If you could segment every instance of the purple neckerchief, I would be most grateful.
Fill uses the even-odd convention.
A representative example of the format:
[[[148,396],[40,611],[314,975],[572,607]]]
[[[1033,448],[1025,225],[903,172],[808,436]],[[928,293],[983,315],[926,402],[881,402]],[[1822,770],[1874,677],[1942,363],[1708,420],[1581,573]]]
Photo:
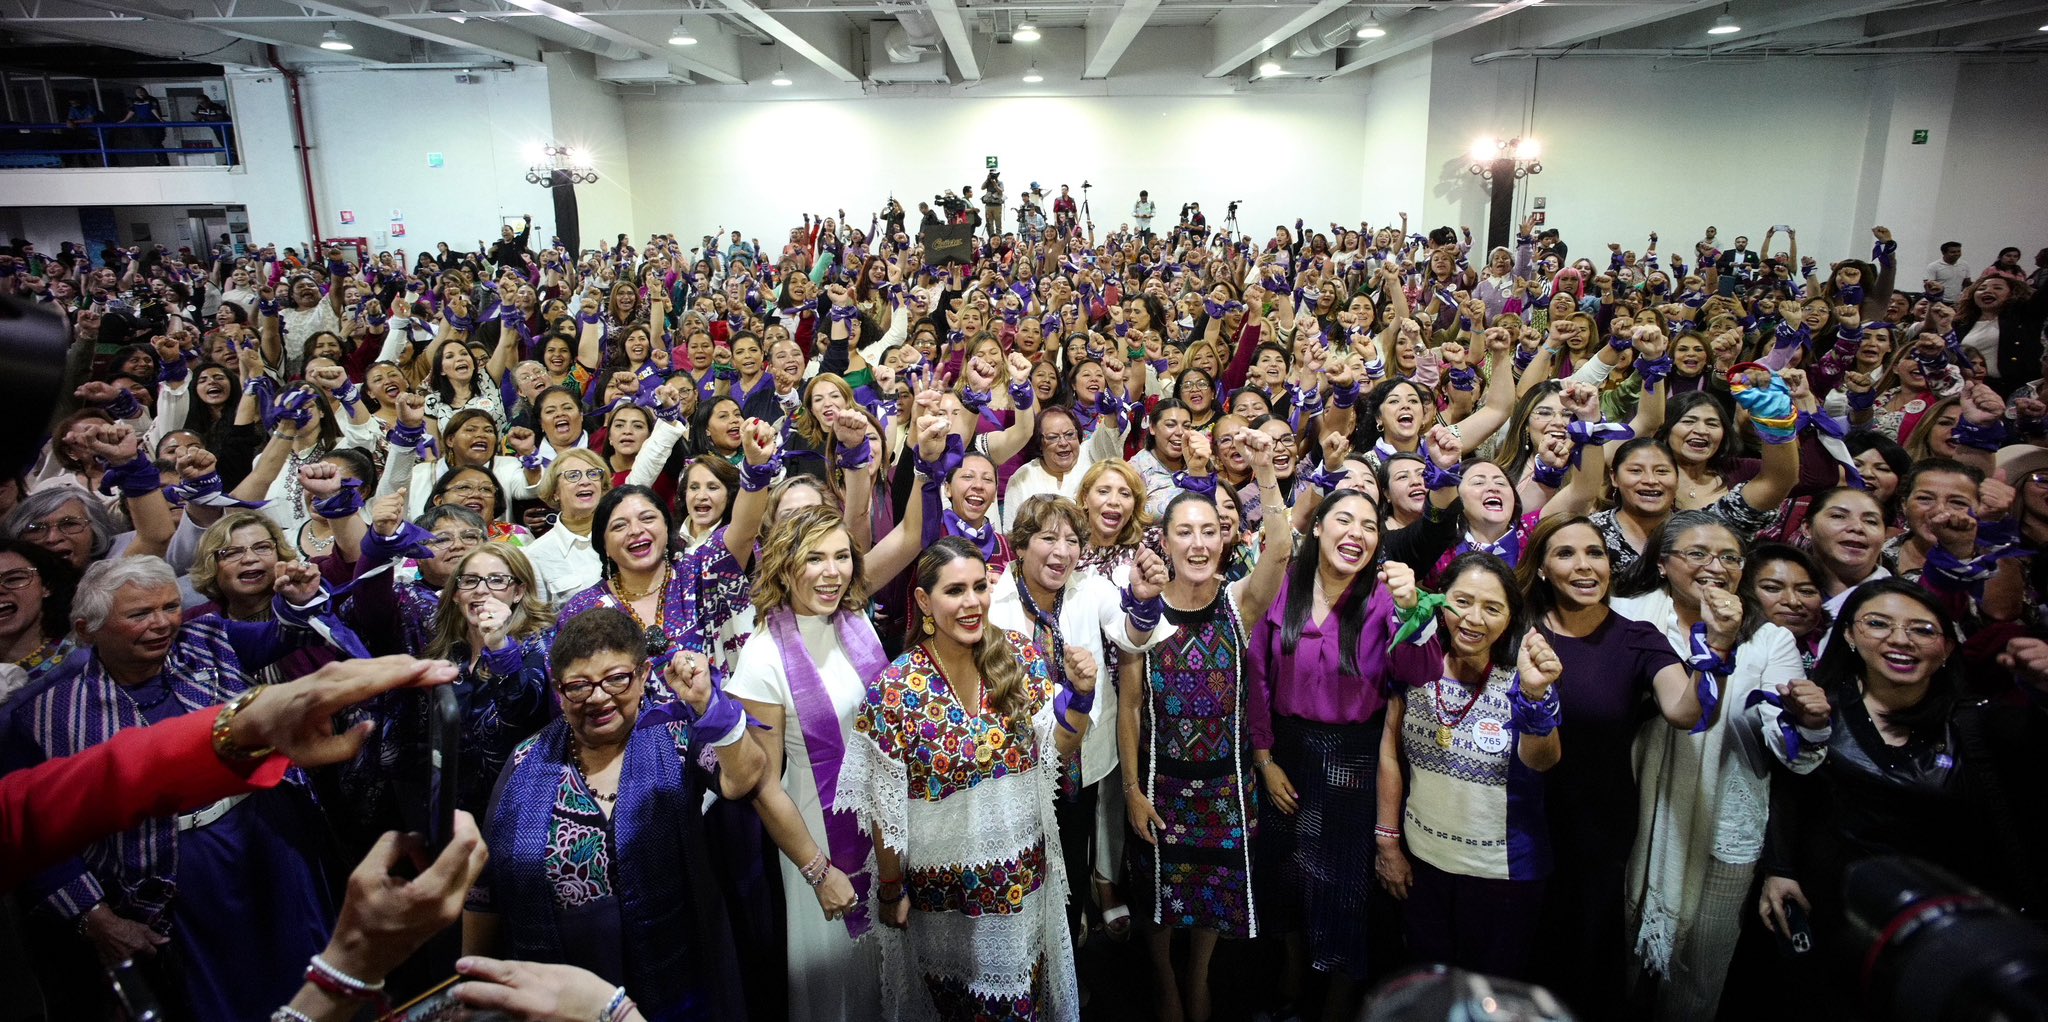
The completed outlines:
[[[786,606],[770,612],[763,622],[778,647],[816,784],[826,833],[825,840],[831,863],[851,880],[857,899],[844,921],[851,937],[858,939],[871,927],[866,898],[874,877],[868,867],[873,858],[870,835],[853,812],[836,810],[835,803],[839,774],[845,757],[844,739],[832,698],[806,650],[792,609]],[[870,622],[861,614],[844,609],[832,616],[838,643],[863,685],[887,668],[889,661]]]
[[[941,514],[945,535],[962,538],[972,543],[982,552],[985,560],[995,560],[1000,550],[1000,542],[994,523],[985,520],[980,527],[969,526],[953,509],[948,508]]]
[[[751,399],[765,390],[772,390],[774,383],[774,375],[763,370],[758,381],[750,388],[735,378],[732,383],[730,397],[744,410]]]

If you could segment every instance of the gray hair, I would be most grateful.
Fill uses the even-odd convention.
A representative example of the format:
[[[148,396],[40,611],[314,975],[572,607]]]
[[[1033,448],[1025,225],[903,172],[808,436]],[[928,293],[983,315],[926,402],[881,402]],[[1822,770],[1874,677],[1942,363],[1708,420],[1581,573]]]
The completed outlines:
[[[111,548],[114,538],[123,530],[118,521],[99,498],[77,485],[62,485],[39,489],[26,495],[7,516],[0,528],[9,538],[26,539],[25,532],[30,524],[55,514],[66,504],[76,500],[83,506],[93,537],[90,554],[93,559],[104,557]]]
[[[96,632],[104,626],[111,613],[117,594],[123,587],[131,585],[150,587],[169,585],[175,587],[179,581],[176,572],[161,558],[150,554],[95,562],[87,569],[77,585],[71,607],[71,616],[84,633]]]
[[[431,530],[445,518],[452,518],[485,534],[488,539],[489,526],[481,516],[464,506],[453,504],[443,504],[427,508],[415,521],[420,527]]]

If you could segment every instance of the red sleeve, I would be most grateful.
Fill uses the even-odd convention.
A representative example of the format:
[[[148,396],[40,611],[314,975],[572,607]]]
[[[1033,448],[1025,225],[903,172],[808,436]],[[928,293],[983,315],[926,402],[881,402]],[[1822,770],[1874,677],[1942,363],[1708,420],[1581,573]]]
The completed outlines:
[[[345,365],[350,381],[359,384],[363,383],[369,366],[381,351],[383,343],[382,336],[365,335],[361,342],[348,354]]]
[[[1236,350],[1229,365],[1225,370],[1223,376],[1223,389],[1226,394],[1242,387],[1259,342],[1260,328],[1255,324],[1245,324],[1240,333]]]
[[[0,890],[11,889],[28,875],[68,857],[95,840],[133,828],[144,820],[200,807],[218,799],[278,784],[290,764],[284,756],[270,756],[247,778],[223,764],[211,747],[211,730],[219,708],[210,708],[183,715],[152,727],[125,729],[108,741],[83,752],[0,777],[0,883]]]

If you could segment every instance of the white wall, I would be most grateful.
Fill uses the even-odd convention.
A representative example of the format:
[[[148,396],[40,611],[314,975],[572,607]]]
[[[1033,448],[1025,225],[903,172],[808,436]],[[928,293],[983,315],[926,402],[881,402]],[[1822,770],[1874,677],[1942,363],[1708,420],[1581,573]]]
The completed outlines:
[[[497,237],[502,217],[534,213],[533,244],[546,245],[553,219],[546,189],[525,183],[529,147],[550,137],[551,123],[546,69],[521,68],[507,71],[478,71],[478,84],[458,84],[448,71],[326,73],[307,76],[303,88],[308,137],[313,148],[322,236],[362,236],[375,248],[392,247],[414,252],[443,239],[462,249]],[[400,212],[407,234],[392,236],[392,211]],[[438,169],[428,166],[428,152],[441,152],[446,165]],[[339,222],[343,209],[356,214],[353,226]]]
[[[1427,186],[1424,163],[1417,155],[1417,141],[1427,137],[1431,103],[1432,52],[1426,47],[1387,60],[1368,69],[1369,92],[1366,98],[1362,136],[1364,168],[1360,207],[1356,215],[1339,218],[1349,226],[1363,220],[1375,225],[1398,224],[1398,214],[1404,211],[1419,215],[1425,211],[1424,196]]]
[[[2048,193],[2041,187],[2043,167],[2048,165],[2048,76],[2041,65],[1966,65],[1957,84],[1938,201],[1933,204],[1940,237],[1928,239],[1923,251],[1906,250],[1921,265],[1937,256],[1936,246],[1947,239],[1963,242],[1965,261],[1980,270],[1992,262],[1999,248],[2012,245],[2023,248],[2022,265],[2031,273],[2035,252],[2048,245]]]

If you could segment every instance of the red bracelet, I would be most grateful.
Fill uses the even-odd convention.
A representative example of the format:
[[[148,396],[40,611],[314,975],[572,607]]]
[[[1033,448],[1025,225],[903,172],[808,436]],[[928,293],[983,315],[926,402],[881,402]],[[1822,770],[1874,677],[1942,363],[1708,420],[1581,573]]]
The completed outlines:
[[[388,1002],[385,995],[383,983],[369,984],[343,973],[316,954],[311,959],[305,974],[305,979],[327,994],[346,1000],[374,1003],[381,1010]]]

